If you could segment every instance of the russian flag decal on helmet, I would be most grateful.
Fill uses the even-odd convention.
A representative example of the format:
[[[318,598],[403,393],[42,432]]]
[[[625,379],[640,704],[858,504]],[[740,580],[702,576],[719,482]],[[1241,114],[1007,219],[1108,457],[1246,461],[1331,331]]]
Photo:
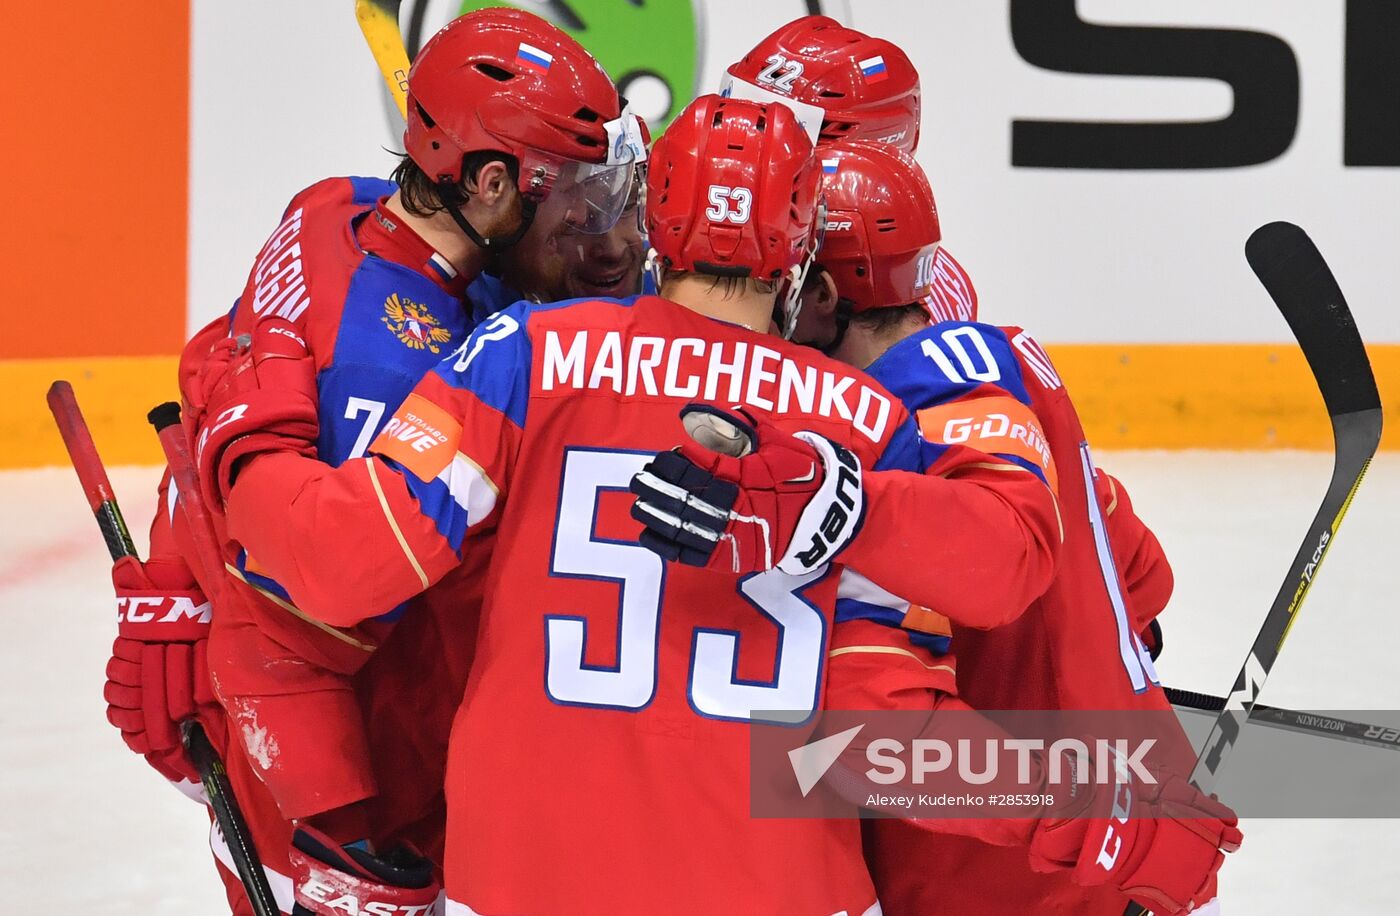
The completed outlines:
[[[882,81],[888,78],[888,70],[882,56],[877,55],[859,62],[859,66],[867,83],[873,83]]]
[[[551,54],[529,44],[521,42],[519,46],[516,57],[521,63],[541,73],[547,73],[551,67],[553,58]]]

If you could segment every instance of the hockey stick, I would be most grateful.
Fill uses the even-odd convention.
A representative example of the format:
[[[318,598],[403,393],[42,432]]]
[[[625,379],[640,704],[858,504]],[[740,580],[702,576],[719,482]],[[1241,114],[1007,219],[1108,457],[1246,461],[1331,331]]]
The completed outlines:
[[[1246,245],[1246,258],[1290,326],[1314,375],[1332,424],[1334,439],[1334,468],[1327,492],[1266,618],[1192,772],[1192,782],[1205,793],[1214,790],[1221,769],[1274,664],[1379,444],[1382,426],[1381,404],[1366,351],[1342,292],[1320,252],[1300,227],[1277,221],[1254,231]]]
[[[66,381],[55,381],[48,391],[47,401],[85,494],[93,510],[112,560],[137,554],[105,470],[70,384]],[[229,787],[223,764],[197,720],[189,720],[181,724],[182,737],[208,796],[221,830],[227,840],[240,877],[256,916],[278,916],[278,909],[256,853],[247,839],[247,827]]]
[[[148,412],[147,419],[155,429],[178,493],[178,501],[189,525],[197,561],[204,571],[208,582],[221,592],[224,581],[224,566],[217,539],[200,491],[197,473],[180,424],[180,405],[173,402],[165,402]],[[210,595],[217,600],[218,595]]]
[[[70,382],[59,380],[51,385],[46,399],[71,461],[113,561],[137,553],[90,433],[77,404]]]
[[[1191,780],[1202,792],[1210,793],[1246,719],[1250,717],[1259,694],[1379,444],[1382,426],[1381,403],[1367,354],[1343,294],[1320,252],[1302,229],[1287,222],[1274,222],[1258,228],[1246,242],[1246,258],[1293,332],[1305,356],[1324,401],[1334,434],[1334,468],[1327,492],[1233,686],[1199,756]],[[1148,912],[1135,903],[1126,908],[1128,916]]]
[[[194,762],[241,881],[256,916],[276,916],[280,913],[246,823],[236,799],[223,762],[198,721],[190,718],[181,724],[181,731],[186,749]],[[191,532],[197,560],[206,573],[206,581],[222,590],[223,566],[211,522],[203,502],[196,471],[180,426],[180,406],[168,401],[151,410],[147,419],[156,430],[178,493],[177,502],[181,507]]]
[[[361,30],[401,115],[407,117],[407,87],[410,62],[399,27],[399,10],[402,0],[355,0],[355,12]]]
[[[1400,727],[1373,725],[1322,715],[1257,704],[1253,708],[1249,718],[1250,722],[1303,734],[1345,741],[1363,745],[1400,751]],[[1218,712],[1224,709],[1225,701],[1222,697],[1167,687],[1165,691],[1172,705],[1183,709],[1211,712]]]

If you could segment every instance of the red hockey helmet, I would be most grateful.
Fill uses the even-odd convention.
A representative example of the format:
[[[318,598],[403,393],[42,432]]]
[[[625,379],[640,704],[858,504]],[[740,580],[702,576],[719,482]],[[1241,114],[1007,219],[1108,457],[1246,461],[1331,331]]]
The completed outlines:
[[[907,56],[897,45],[844,26],[828,16],[807,16],[786,24],[763,40],[738,62],[730,66],[721,84],[721,94],[763,101],[781,100],[798,103],[799,117],[810,114],[813,120],[820,118],[818,143],[846,139],[865,139],[891,144],[911,153],[916,149],[920,131],[920,87],[918,73]]]
[[[786,309],[795,320],[794,300],[818,243],[819,175],[814,163],[812,144],[790,109],[781,104],[766,104],[708,95],[696,99],[681,113],[654,146],[649,160],[645,222],[654,262],[662,267],[718,275],[776,281],[786,278],[789,284]]]
[[[416,56],[409,74],[405,149],[411,158],[434,182],[455,184],[461,180],[464,155],[480,151],[495,151],[515,157],[520,164],[519,189],[527,198],[538,200],[557,188],[579,188],[586,201],[578,210],[584,231],[606,231],[616,220],[629,194],[634,162],[646,157],[638,121],[623,109],[615,86],[594,58],[571,37],[537,16],[518,10],[491,8],[463,14],[435,34]]]
[[[889,145],[868,142],[845,141],[818,147],[817,157],[822,164],[823,190],[828,208],[825,238],[817,261],[831,274],[841,298],[852,301],[854,313],[924,301],[934,289],[935,260],[942,236],[933,193],[924,172],[912,157]]]

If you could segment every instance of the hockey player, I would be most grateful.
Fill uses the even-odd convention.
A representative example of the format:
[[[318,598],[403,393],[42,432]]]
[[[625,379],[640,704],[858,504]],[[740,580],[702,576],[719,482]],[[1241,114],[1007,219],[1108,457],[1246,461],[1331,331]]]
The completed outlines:
[[[887,144],[913,156],[922,137],[920,77],[905,53],[894,43],[849,28],[826,16],[805,16],[783,25],[727,70],[722,85],[723,94],[786,102],[809,128],[816,127],[821,143],[860,140]],[[1161,647],[1161,632],[1155,618],[1172,593],[1171,571],[1154,536],[1132,512],[1127,494],[1115,479],[1101,471],[1098,480],[1126,584],[1140,621],[1142,638],[1155,656]],[[970,279],[940,241],[934,253],[923,303],[931,321],[978,321],[978,299]],[[850,317],[850,303],[837,294],[836,284],[819,261],[809,273],[804,295],[806,326],[798,331],[798,341],[828,347]],[[838,219],[828,222],[835,236],[853,229],[848,220]],[[813,321],[820,314],[827,316],[822,322]]]
[[[964,607],[989,618],[1043,587],[1059,533],[1045,476],[966,446],[926,449],[901,408],[855,371],[764,334],[778,299],[789,315],[813,244],[817,178],[809,144],[786,107],[704,97],[684,112],[652,153],[647,228],[661,274],[661,296],[514,307],[494,317],[412,393],[365,458],[332,470],[299,454],[316,416],[267,382],[312,381],[303,346],[272,321],[257,330],[248,353],[228,342],[229,367],[189,381],[201,430],[201,476],[212,503],[226,505],[228,529],[290,588],[302,608],[335,625],[354,625],[370,605],[391,606],[454,569],[482,526],[497,532],[476,662],[452,735],[446,877],[450,912],[878,912],[850,821],[750,819],[746,800],[747,724],[763,709],[819,710],[838,570],[845,568],[928,604]],[[655,455],[682,436],[673,413],[700,420],[719,409],[695,400],[741,405],[758,416],[759,448],[735,467],[693,445]],[[1125,862],[1151,862],[1158,881],[1213,869],[1215,844],[1201,844],[1184,867],[1180,832],[1136,830],[1123,839]],[[1047,821],[1026,831],[1071,861],[1103,838],[1080,824]],[[930,458],[943,476],[907,474]],[[651,550],[683,561],[664,566]]]
[[[246,369],[208,380],[201,472],[214,503],[227,493],[228,529],[289,590],[300,608],[335,625],[353,625],[372,607],[393,606],[457,566],[464,539],[485,525],[497,532],[477,658],[454,730],[449,782],[448,894],[462,913],[713,912],[740,906],[759,911],[865,912],[874,902],[853,822],[751,822],[746,813],[747,721],[755,707],[818,708],[835,580],[821,556],[788,547],[804,503],[836,501],[837,475],[821,470],[817,456],[856,456],[865,468],[918,461],[917,435],[886,395],[838,364],[766,334],[780,286],[796,291],[813,243],[817,179],[809,142],[786,109],[710,97],[685,112],[652,154],[647,233],[663,264],[662,297],[514,307],[494,317],[410,396],[374,447],[381,456],[330,470],[289,450],[313,419],[296,400],[263,394],[262,375],[289,373],[296,361],[273,358],[297,342],[269,332],[255,339]],[[792,448],[806,458],[807,482],[785,493],[771,548],[744,536],[735,555],[714,558],[715,571],[668,567],[641,545],[624,488],[654,455],[683,436],[674,416],[688,401],[706,397],[769,411],[788,432],[813,427],[834,439]],[[1052,499],[1042,480],[973,467],[985,457],[968,450],[946,480],[867,470],[865,532],[917,531],[910,521],[926,511],[965,531],[942,555],[962,573],[904,584],[935,602],[948,590],[990,615],[1045,586],[1057,536]],[[909,575],[876,541],[869,536],[862,570],[876,579]],[[711,626],[742,633],[745,659],[707,638],[690,664],[693,631]],[[973,544],[1006,562],[971,576]],[[778,678],[756,677],[781,652]],[[354,538],[326,536],[353,522]],[[675,824],[659,848],[655,830]]]
[[[793,107],[817,144],[842,140],[867,140],[890,144],[913,156],[921,136],[921,92],[919,75],[904,51],[892,42],[847,27],[829,17],[810,14],[779,27],[727,70],[721,82],[721,94],[761,101],[781,101]],[[935,320],[977,320],[977,294],[969,275],[945,247],[936,251],[927,305]]]
[[[550,274],[518,270],[511,279],[544,298],[562,294],[576,258],[635,247],[636,225],[611,238],[630,197],[642,132],[595,61],[571,39],[529,14],[492,9],[457,19],[425,45],[411,73],[407,153],[391,183],[372,179],[327,179],[296,196],[258,258],[234,313],[210,326],[188,350],[181,371],[196,372],[206,337],[240,332],[273,315],[310,343],[318,366],[316,455],[334,465],[363,452],[393,404],[471,329],[473,304],[462,295],[482,266],[525,235],[575,240],[555,258],[564,267]],[[283,911],[340,911],[308,890],[339,867],[402,906],[436,898],[435,880],[423,862],[373,853],[407,840],[440,859],[443,806],[440,777],[450,716],[465,680],[471,642],[457,638],[445,655],[438,651],[440,618],[471,613],[462,586],[446,609],[424,594],[399,626],[387,618],[349,632],[312,624],[289,603],[278,586],[240,556],[230,558],[240,583],[214,623],[212,668],[232,721],[209,714],[211,733],[231,732],[228,766]],[[130,632],[135,614],[127,613],[109,671],[109,715],[131,744],[166,773],[189,776],[174,724],[197,708],[213,713],[200,632]],[[226,848],[216,832],[212,838],[235,912],[247,912]],[[146,577],[185,587],[183,563],[148,563]],[[638,282],[639,266],[618,255],[616,283]],[[150,588],[124,571],[125,606]],[[181,524],[172,493],[156,531]],[[185,589],[166,596],[200,602]],[[293,819],[304,824],[293,847]]]
[[[502,252],[495,267],[503,293],[493,290],[479,297],[504,307],[522,299],[546,303],[576,298],[625,298],[642,292],[645,247],[641,224],[640,191],[642,178],[634,184],[631,198],[613,228],[605,232],[584,233],[564,219],[548,199],[542,204],[534,225],[519,243]],[[479,276],[477,285],[482,288],[495,279],[490,273]],[[481,319],[499,307],[487,311],[476,309]],[[473,298],[477,297],[478,289],[472,289]]]
[[[804,333],[824,340],[833,356],[867,370],[901,398],[931,442],[965,442],[1045,470],[1057,479],[1064,536],[1053,585],[1021,618],[989,632],[963,626],[952,609],[960,694],[977,709],[1137,709],[1170,712],[1140,635],[1171,592],[1171,575],[1156,540],[1132,512],[1124,493],[1094,466],[1074,407],[1048,356],[1024,331],[963,322],[932,323],[924,302],[931,264],[941,236],[933,194],[919,165],[890,146],[845,142],[819,148],[828,210],[828,234],[820,257],[831,292],[808,289]],[[871,863],[882,901],[892,912],[1121,914],[1128,900],[1116,886],[1080,887],[1062,873],[1037,874],[1019,849],[990,847],[971,838],[937,837],[906,823],[879,820],[867,826]],[[1037,418],[1033,424],[1016,415],[1017,404],[998,397],[990,401],[966,398],[969,381],[981,379],[1024,392]],[[1145,900],[1161,913],[1210,900],[1213,884],[1189,900]],[[849,322],[837,322],[833,299],[845,300]]]

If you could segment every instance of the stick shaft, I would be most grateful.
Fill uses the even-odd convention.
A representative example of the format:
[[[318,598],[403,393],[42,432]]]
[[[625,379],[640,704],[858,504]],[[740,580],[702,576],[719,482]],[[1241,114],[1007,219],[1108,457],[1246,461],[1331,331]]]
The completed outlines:
[[[1303,712],[1256,703],[1249,718],[1249,722],[1300,733],[1392,750],[1400,751],[1400,730],[1392,726],[1380,726],[1313,713]],[[1170,702],[1178,708],[1207,712],[1218,712],[1224,708],[1226,700],[1220,697],[1167,687],[1165,691]]]
[[[202,498],[196,467],[188,448],[181,423],[178,404],[167,402],[150,411],[147,418],[155,428],[178,494],[177,502],[185,516],[189,527],[197,560],[206,577],[200,580],[215,591],[209,596],[217,601],[225,578],[223,559],[211,518]]]
[[[402,116],[407,117],[407,90],[410,62],[400,31],[398,17],[401,0],[356,0],[355,11],[360,28],[379,68],[386,85],[394,99]]]
[[[124,556],[136,555],[136,549],[116,500],[115,495],[70,383],[60,380],[53,383],[47,394],[47,402],[88,502],[93,512],[111,557],[114,561]]]
[[[276,916],[280,912],[228,778],[224,764],[198,720],[186,720],[181,729],[186,749],[195,765],[255,916]],[[198,562],[206,574],[205,587],[216,590],[210,596],[219,606],[224,576],[221,555],[208,512],[203,502],[196,469],[185,441],[178,403],[167,402],[149,411],[148,419],[156,430],[178,493],[177,503],[186,517]]]

